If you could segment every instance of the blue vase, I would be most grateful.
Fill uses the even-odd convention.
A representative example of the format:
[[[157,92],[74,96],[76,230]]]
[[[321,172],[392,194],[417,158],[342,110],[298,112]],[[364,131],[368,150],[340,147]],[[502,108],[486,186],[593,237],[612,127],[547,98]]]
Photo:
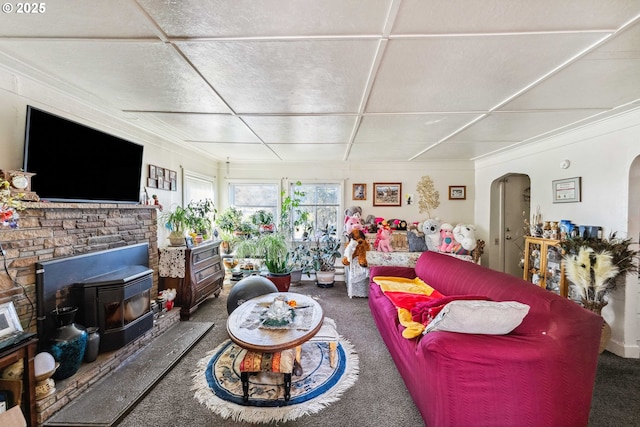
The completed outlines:
[[[51,313],[55,320],[57,327],[54,336],[50,342],[50,352],[54,358],[60,365],[52,377],[56,380],[61,380],[69,377],[75,374],[78,370],[82,362],[86,348],[88,335],[83,326],[73,323],[78,307],[62,307],[54,310]]]

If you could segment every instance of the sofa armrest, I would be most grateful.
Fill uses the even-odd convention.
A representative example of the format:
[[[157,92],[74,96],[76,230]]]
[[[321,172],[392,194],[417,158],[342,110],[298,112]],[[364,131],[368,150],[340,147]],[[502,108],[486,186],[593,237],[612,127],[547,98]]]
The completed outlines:
[[[370,281],[373,282],[373,277],[380,276],[388,276],[401,277],[410,279],[414,279],[416,277],[415,269],[411,267],[389,266],[372,266],[369,273]]]

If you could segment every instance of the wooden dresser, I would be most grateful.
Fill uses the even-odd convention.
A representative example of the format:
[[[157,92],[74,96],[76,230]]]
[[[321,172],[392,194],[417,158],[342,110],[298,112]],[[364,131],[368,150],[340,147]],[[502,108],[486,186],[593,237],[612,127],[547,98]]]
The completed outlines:
[[[218,297],[222,289],[225,271],[220,254],[220,240],[204,242],[191,248],[185,246],[160,248],[159,273],[159,290],[176,288],[177,294],[174,304],[179,307],[181,320],[189,320],[200,304],[211,295]]]

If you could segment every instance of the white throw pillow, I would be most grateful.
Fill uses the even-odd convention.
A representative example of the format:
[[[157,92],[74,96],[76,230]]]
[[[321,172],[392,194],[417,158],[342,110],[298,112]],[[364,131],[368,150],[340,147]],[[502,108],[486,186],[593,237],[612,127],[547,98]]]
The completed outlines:
[[[448,303],[432,321],[426,327],[424,334],[433,331],[444,331],[475,334],[503,335],[509,333],[521,323],[529,311],[530,306],[514,301],[505,301],[501,302],[470,300],[458,300]]]

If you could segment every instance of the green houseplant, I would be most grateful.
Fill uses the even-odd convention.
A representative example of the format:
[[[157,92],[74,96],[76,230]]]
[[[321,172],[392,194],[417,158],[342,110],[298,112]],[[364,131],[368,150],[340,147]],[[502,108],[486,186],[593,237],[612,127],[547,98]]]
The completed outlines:
[[[333,286],[335,275],[335,262],[337,258],[341,256],[340,249],[340,242],[336,236],[336,229],[333,225],[328,225],[318,231],[316,238],[316,246],[311,248],[314,269],[316,273],[317,284],[321,287],[329,287]]]
[[[161,217],[165,224],[165,226],[170,232],[168,237],[171,245],[176,246],[184,245],[185,233],[189,226],[190,222],[190,214],[187,209],[179,205],[178,205],[171,211],[164,213]]]
[[[291,281],[291,266],[289,262],[289,252],[285,237],[280,233],[268,233],[260,235],[258,239],[258,248],[264,255],[265,265],[269,273],[267,277],[275,284],[279,291],[284,292],[288,292]]]
[[[187,209],[189,214],[188,223],[189,227],[195,234],[202,235],[203,239],[207,240],[212,229],[217,211],[213,202],[210,198],[198,201],[193,201],[188,204]]]

